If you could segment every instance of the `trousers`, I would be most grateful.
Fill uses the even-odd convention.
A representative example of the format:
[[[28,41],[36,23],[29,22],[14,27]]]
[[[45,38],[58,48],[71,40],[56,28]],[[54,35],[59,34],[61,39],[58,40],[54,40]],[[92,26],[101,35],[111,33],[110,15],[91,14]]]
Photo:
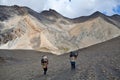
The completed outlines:
[[[71,62],[71,69],[75,69],[76,68],[75,63],[76,62]]]
[[[43,68],[44,72],[44,74],[45,76],[47,72],[47,68]]]

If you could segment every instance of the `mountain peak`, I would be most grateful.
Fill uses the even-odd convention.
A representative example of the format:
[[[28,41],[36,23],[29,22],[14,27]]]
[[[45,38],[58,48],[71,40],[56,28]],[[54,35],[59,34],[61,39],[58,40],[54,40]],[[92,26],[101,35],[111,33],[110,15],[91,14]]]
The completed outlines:
[[[94,19],[95,18],[100,17],[104,18],[107,17],[107,16],[98,11],[97,11],[92,14],[88,16],[83,16],[76,18],[73,19],[73,22],[82,22],[86,21],[90,19]]]
[[[110,17],[116,21],[120,22],[120,15],[116,14],[114,15],[113,15]]]
[[[99,11],[97,11],[92,14],[103,14]]]
[[[53,9],[49,9],[49,12],[55,13],[59,13]]]
[[[110,17],[120,17],[120,15],[116,14],[115,14]]]
[[[92,17],[104,17],[107,16],[102,13],[98,11],[94,12],[91,16]]]
[[[57,18],[63,16],[56,11],[52,9],[48,9],[50,10],[45,10],[40,13],[41,15],[45,16],[49,16],[56,17]]]

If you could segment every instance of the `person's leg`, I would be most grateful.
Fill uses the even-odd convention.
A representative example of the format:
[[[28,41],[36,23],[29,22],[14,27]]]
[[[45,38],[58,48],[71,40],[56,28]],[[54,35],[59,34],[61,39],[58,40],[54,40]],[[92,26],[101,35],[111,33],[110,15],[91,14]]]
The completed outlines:
[[[45,74],[45,68],[43,68],[43,74]]]
[[[71,62],[71,69],[75,69],[75,62]]]
[[[70,62],[71,64],[71,68],[72,70],[73,66],[72,62]]]
[[[77,68],[75,66],[75,62],[73,62],[73,69]]]
[[[45,76],[47,72],[47,68],[44,68],[44,74]]]
[[[72,69],[75,69],[75,62],[72,62]]]

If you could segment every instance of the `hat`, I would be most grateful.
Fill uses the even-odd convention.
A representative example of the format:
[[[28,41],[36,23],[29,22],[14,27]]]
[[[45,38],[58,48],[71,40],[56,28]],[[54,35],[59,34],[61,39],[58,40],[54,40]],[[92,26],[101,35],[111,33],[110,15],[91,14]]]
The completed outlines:
[[[47,59],[47,56],[43,56],[44,59]]]

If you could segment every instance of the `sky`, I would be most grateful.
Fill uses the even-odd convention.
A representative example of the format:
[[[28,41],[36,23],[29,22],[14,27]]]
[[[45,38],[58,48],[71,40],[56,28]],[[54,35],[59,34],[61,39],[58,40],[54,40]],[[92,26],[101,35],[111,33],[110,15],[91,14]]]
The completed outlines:
[[[97,11],[99,11],[105,14],[110,16],[114,14],[119,14],[120,16],[120,0],[0,0],[0,5],[10,5],[8,6],[14,5],[25,6],[29,7],[34,10],[38,12],[40,12],[44,10],[54,9],[55,10],[61,14],[66,17],[73,18],[79,17],[82,16],[87,16]]]

